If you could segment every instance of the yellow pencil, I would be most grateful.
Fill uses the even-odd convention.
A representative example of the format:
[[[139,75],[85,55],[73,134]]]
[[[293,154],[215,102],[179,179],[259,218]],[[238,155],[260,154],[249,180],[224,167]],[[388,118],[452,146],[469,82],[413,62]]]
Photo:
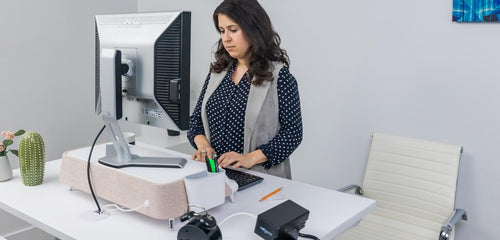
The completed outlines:
[[[265,200],[271,196],[277,193],[282,190],[282,187],[281,187],[277,189],[263,197],[259,200],[261,202]]]

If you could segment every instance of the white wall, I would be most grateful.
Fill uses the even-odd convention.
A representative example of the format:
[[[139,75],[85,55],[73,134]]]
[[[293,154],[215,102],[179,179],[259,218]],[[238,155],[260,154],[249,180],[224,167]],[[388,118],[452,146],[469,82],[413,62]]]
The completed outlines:
[[[94,113],[94,18],[94,14],[126,12],[137,12],[137,0],[89,0],[85,1],[65,0],[47,0],[41,1],[31,0],[11,1],[3,1],[0,10],[0,27],[1,31],[0,50],[0,131],[22,129],[40,132],[45,142],[47,160],[59,159],[63,151],[91,145],[101,123]],[[13,218],[5,212],[0,211],[0,236],[13,232],[25,226],[22,222]],[[14,236],[8,239],[46,239],[51,237],[39,232],[31,231],[25,234]],[[18,166],[17,159],[13,154],[9,156],[14,168]]]
[[[0,29],[2,29],[2,38],[0,46],[0,70],[1,88],[0,100],[2,108],[0,120],[1,131],[22,129],[40,132],[46,144],[46,158],[50,160],[59,158],[63,151],[91,144],[101,123],[94,113],[94,54],[94,15],[105,13],[136,12],[137,4],[135,0],[120,1],[116,0],[96,1],[66,1],[60,0],[26,1],[6,1],[0,10]],[[11,154],[11,160],[16,158]]]
[[[498,239],[496,216],[500,215],[497,205],[500,199],[500,191],[497,186],[500,181],[498,151],[494,146],[500,142],[500,114],[498,110],[500,102],[500,81],[497,69],[498,55],[499,24],[457,24],[451,22],[452,1],[416,0],[343,1],[261,0],[262,5],[266,8],[292,60],[291,71],[299,81],[304,123],[304,142],[293,155],[292,169],[295,179],[334,189],[349,183],[361,183],[372,131],[380,131],[405,136],[421,138],[464,146],[457,198],[457,207],[466,208],[469,214],[469,221],[458,226],[456,240],[477,239]],[[210,16],[220,0],[188,0],[178,1],[138,0],[138,11],[153,11],[182,9],[192,11],[192,106],[198,95],[208,70],[212,46],[218,38]]]

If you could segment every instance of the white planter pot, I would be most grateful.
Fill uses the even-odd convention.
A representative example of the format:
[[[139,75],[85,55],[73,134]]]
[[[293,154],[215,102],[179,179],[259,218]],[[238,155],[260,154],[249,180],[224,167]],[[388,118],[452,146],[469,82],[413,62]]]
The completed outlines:
[[[7,156],[0,156],[0,182],[9,180],[12,176],[12,168],[10,164],[9,160]]]

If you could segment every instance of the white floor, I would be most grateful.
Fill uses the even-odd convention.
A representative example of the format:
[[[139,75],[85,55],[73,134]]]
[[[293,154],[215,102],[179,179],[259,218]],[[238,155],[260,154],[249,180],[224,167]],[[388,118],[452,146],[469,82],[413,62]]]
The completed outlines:
[[[34,228],[29,224],[2,210],[0,210],[0,240],[6,239],[7,240],[54,240],[55,237],[37,228]],[[25,229],[29,229],[25,231],[21,231]]]

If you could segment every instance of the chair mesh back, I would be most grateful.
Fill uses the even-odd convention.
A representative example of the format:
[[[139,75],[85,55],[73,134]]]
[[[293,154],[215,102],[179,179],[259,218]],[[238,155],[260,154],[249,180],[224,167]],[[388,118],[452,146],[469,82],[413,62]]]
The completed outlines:
[[[452,145],[416,139],[407,138],[378,133],[374,133],[363,183],[364,196],[377,200],[377,209],[372,214],[385,218],[392,219],[396,222],[401,222],[402,227],[407,224],[417,227],[415,231],[429,230],[438,234],[442,224],[454,210],[455,196],[459,163],[461,152],[461,146]]]

